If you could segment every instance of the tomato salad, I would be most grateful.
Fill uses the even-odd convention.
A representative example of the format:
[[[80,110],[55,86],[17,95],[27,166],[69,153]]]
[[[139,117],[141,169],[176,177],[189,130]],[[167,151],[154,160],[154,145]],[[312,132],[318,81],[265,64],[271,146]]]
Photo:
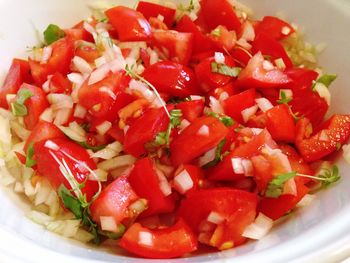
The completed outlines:
[[[118,245],[134,255],[147,258],[169,258],[180,257],[197,250],[201,246],[209,246],[219,250],[231,249],[245,243],[248,239],[260,239],[268,233],[274,222],[299,206],[308,205],[315,197],[311,192],[340,180],[338,168],[327,160],[347,142],[350,135],[350,115],[334,115],[324,121],[330,102],[328,87],[335,79],[336,75],[322,74],[315,64],[294,57],[293,50],[297,49],[290,40],[298,36],[295,27],[277,17],[267,16],[255,21],[241,4],[233,5],[229,0],[202,0],[185,6],[173,7],[140,1],[135,9],[119,6],[108,8],[102,18],[92,17],[65,30],[51,23],[44,32],[44,44],[34,48],[28,60],[14,59],[0,91],[2,133],[12,131],[1,143],[5,162],[0,166],[10,177],[14,167],[20,167],[20,172],[6,181],[8,185],[13,185],[16,192],[24,192],[33,203],[32,219],[54,232],[81,240],[97,243],[116,240]],[[9,158],[15,154],[16,160]]]

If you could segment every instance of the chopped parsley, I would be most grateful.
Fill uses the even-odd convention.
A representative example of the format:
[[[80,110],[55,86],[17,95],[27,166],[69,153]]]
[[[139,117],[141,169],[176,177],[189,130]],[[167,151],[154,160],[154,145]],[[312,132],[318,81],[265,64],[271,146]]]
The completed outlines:
[[[35,164],[36,166],[36,162],[37,161],[33,160],[34,150],[33,145],[33,141],[31,144],[30,142],[28,149],[27,147],[26,155],[26,159],[25,166],[30,168],[34,166]]]
[[[18,92],[17,96],[16,101],[12,102],[11,105],[11,109],[12,113],[16,116],[25,116],[28,114],[28,110],[26,106],[24,104],[26,101],[34,95],[29,89],[23,88]]]
[[[226,139],[223,139],[218,145],[215,152],[215,159],[208,163],[203,166],[204,169],[207,169],[214,166],[222,160],[225,155],[225,152],[223,155],[222,151],[224,146],[226,142]]]
[[[314,90],[317,83],[320,83],[327,87],[329,87],[332,83],[332,82],[336,80],[337,76],[336,74],[324,74],[315,81],[313,83],[312,89]]]
[[[230,67],[224,64],[219,64],[215,62],[212,62],[211,65],[211,70],[213,73],[217,73],[223,75],[233,77],[237,77],[241,71],[242,69],[239,67]]]
[[[278,100],[277,101],[278,104],[287,104],[292,101],[292,98],[291,97],[287,97],[286,93],[282,90],[280,90],[280,99]]]
[[[43,34],[44,35],[44,39],[46,44],[49,45],[62,38],[65,37],[65,33],[61,28],[56,25],[52,24],[50,24],[45,30]]]
[[[225,126],[229,127],[233,125],[234,124],[234,120],[230,117],[225,115],[218,114],[213,112],[211,112],[206,115],[214,117],[216,118],[222,122]]]

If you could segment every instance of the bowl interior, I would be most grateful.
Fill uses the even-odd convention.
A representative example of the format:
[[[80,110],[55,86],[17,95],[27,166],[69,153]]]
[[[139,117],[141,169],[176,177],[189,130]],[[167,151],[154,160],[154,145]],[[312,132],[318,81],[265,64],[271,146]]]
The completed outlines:
[[[316,253],[323,253],[318,262],[343,255],[341,251],[332,249],[340,241],[344,241],[350,228],[350,192],[347,187],[350,183],[350,179],[347,175],[350,171],[350,167],[340,158],[338,162],[342,177],[341,181],[330,188],[318,193],[316,201],[310,206],[297,211],[275,226],[272,232],[262,240],[258,242],[251,242],[236,249],[218,253],[196,255],[189,258],[172,260],[171,262],[196,262],[230,260],[234,257],[236,262],[249,262],[258,261],[269,262],[288,261],[298,259],[307,260]],[[350,25],[350,2],[345,0],[332,1],[322,0],[296,0],[292,1],[284,0],[240,0],[254,9],[256,18],[266,15],[274,15],[278,12],[283,12],[289,21],[295,22],[305,28],[306,39],[314,43],[327,43],[327,48],[320,58],[320,64],[329,72],[338,74],[338,78],[332,88],[332,103],[331,112],[344,113],[349,112],[348,102],[350,98],[350,91],[347,87],[349,78],[350,66],[350,61],[347,57],[350,40],[350,31],[345,30],[345,25]],[[0,238],[0,257],[7,255],[12,261],[24,259],[28,262],[42,262],[35,255],[45,255],[42,259],[57,261],[76,256],[75,263],[85,259],[110,262],[137,262],[141,260],[87,247],[75,242],[66,240],[54,234],[50,233],[28,220],[24,215],[30,208],[21,198],[15,195],[10,190],[2,188],[0,192],[0,199],[2,203],[0,218],[0,234],[6,238]],[[69,1],[39,0],[24,1],[18,0],[0,0],[0,79],[1,81],[14,56],[26,58],[26,48],[36,45],[36,30],[41,32],[49,23],[53,23],[68,27],[87,17],[89,13],[84,0]],[[134,1],[128,1],[116,0],[115,3],[126,3],[132,6]],[[20,243],[25,253],[17,253],[16,248]]]

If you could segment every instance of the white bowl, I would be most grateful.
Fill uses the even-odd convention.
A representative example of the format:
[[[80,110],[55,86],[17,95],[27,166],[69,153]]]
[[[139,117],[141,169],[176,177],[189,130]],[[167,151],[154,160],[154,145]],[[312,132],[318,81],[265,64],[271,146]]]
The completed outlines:
[[[347,174],[350,169],[341,158],[338,163],[343,176],[341,182],[328,189],[317,194],[317,200],[309,207],[299,210],[288,217],[285,221],[274,228],[270,235],[258,242],[251,242],[238,248],[220,253],[216,253],[194,256],[190,258],[171,260],[166,262],[270,262],[336,262],[346,257],[350,252],[350,192],[348,187],[350,183],[350,178]],[[348,103],[350,98],[349,80],[350,66],[349,52],[350,42],[350,32],[347,27],[350,23],[350,1],[344,0],[293,0],[240,0],[252,7],[256,12],[257,17],[268,14],[273,15],[280,11],[284,12],[290,21],[295,21],[306,29],[307,39],[315,43],[328,43],[328,48],[321,57],[321,63],[329,72],[336,73],[340,76],[332,87],[332,105],[331,112],[344,113],[349,113]],[[61,262],[148,262],[144,260],[121,256],[100,250],[85,247],[79,243],[64,239],[43,229],[25,218],[24,213],[29,209],[26,203],[7,189],[0,189],[0,262]],[[50,22],[67,27],[88,16],[88,10],[83,0],[0,0],[0,76],[3,77],[10,64],[11,59],[15,56],[26,57],[25,49],[36,44],[34,27],[41,32]],[[130,4],[134,1],[118,1]]]

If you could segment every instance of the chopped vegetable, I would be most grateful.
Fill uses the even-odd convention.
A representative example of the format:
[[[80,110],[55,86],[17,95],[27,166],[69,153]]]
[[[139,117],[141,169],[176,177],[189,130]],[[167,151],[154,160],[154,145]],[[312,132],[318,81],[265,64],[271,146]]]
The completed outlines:
[[[64,37],[65,36],[65,32],[59,27],[58,26],[53,24],[49,24],[47,28],[45,30],[43,34],[44,34],[44,38],[45,42],[47,45],[51,45],[54,42]]]

